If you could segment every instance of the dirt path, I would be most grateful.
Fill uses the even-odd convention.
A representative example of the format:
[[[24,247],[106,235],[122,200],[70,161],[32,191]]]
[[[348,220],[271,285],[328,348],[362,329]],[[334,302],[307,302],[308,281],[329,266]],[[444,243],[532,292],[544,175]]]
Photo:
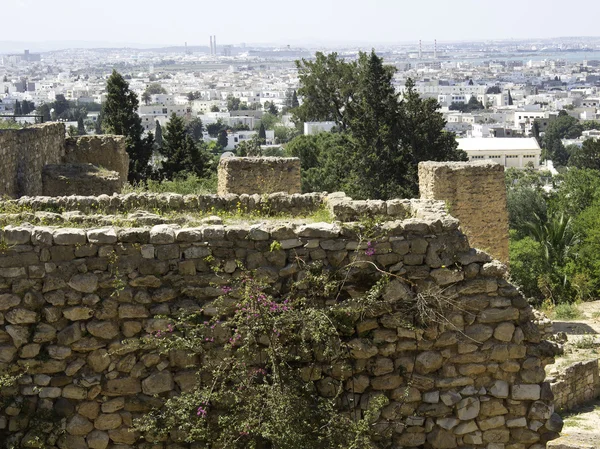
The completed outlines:
[[[561,438],[548,443],[548,449],[600,449],[600,399],[593,403],[578,409],[563,417],[565,423]]]
[[[564,367],[581,360],[587,360],[600,357],[600,301],[596,301],[576,306],[582,314],[581,318],[570,321],[554,318],[553,325],[555,333],[564,332],[567,336],[567,342],[565,346],[565,354],[556,360],[555,364],[547,367],[547,372],[556,371],[560,372]],[[547,444],[549,449],[600,449],[600,398],[594,402],[562,415],[565,423],[561,438]]]

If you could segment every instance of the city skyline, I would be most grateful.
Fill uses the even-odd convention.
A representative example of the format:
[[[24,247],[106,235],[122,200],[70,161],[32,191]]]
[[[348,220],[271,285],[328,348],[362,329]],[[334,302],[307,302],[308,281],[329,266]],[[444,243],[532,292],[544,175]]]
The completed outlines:
[[[240,0],[231,0],[226,8],[216,4],[199,4],[190,0],[175,0],[167,4],[154,0],[141,1],[119,2],[115,0],[105,0],[101,5],[60,0],[50,3],[40,0],[18,0],[2,6],[4,18],[1,51],[13,51],[8,46],[9,41],[22,41],[27,44],[38,43],[41,50],[60,48],[59,43],[68,43],[70,47],[109,46],[136,46],[143,47],[179,45],[209,46],[209,36],[218,35],[220,45],[247,43],[258,44],[297,45],[388,44],[436,40],[440,42],[515,39],[541,39],[565,36],[599,36],[595,18],[600,12],[600,4],[591,0],[580,1],[577,10],[587,12],[577,16],[577,20],[565,20],[564,11],[540,0],[507,0],[500,6],[495,2],[471,0],[444,1],[430,0],[426,5],[385,0],[373,0],[368,3],[358,0],[320,2],[316,0],[308,0],[296,7],[283,7],[276,0],[262,0],[254,3],[252,8]],[[23,34],[23,21],[27,18],[27,35]]]

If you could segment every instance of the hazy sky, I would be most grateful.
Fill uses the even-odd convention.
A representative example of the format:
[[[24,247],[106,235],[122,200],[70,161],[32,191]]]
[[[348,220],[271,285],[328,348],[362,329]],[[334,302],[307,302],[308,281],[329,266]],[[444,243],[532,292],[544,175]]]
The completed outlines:
[[[304,42],[357,42],[372,43],[440,40],[438,41],[569,36],[600,36],[600,0],[581,0],[574,2],[551,0],[265,0],[105,0],[92,1],[72,0],[0,0],[0,41],[93,41],[169,45],[173,44],[208,45],[209,35],[216,34],[219,44],[262,43],[298,44]]]

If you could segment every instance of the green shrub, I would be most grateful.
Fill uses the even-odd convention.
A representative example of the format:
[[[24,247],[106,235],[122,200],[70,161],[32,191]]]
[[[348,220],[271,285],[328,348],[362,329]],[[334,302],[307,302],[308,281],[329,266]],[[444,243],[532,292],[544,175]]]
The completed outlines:
[[[566,320],[573,320],[578,319],[582,317],[582,313],[575,304],[566,303],[562,303],[557,305],[554,309],[554,315],[555,319]]]

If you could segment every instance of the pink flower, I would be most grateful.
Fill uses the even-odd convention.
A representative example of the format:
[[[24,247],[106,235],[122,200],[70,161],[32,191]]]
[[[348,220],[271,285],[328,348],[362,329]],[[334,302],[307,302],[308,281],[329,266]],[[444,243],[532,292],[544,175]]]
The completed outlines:
[[[372,245],[371,241],[367,242],[367,248],[365,251],[365,255],[369,256],[369,257],[374,255],[375,253],[375,249]]]
[[[197,410],[197,415],[203,418],[205,418],[207,414],[207,410],[200,406]]]

